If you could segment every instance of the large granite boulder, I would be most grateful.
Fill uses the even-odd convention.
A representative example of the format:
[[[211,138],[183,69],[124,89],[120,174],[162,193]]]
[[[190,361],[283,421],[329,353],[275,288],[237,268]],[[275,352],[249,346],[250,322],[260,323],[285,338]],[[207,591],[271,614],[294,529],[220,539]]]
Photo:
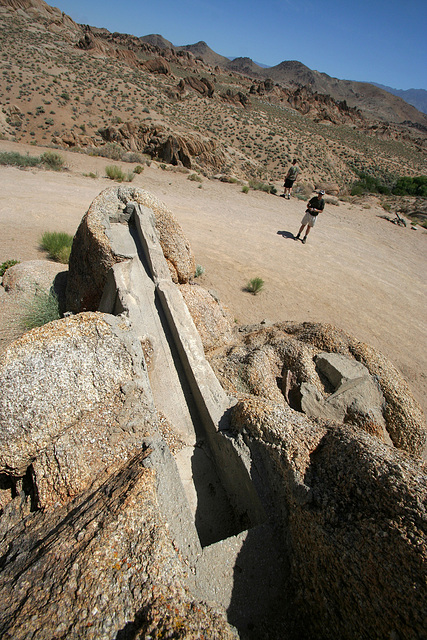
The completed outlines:
[[[18,263],[8,268],[4,274],[2,280],[2,284],[5,290],[11,293],[18,293],[24,295],[33,294],[40,290],[45,291],[49,291],[53,285],[58,296],[64,287],[66,279],[66,267],[62,264],[44,260],[32,260]]]
[[[39,508],[46,508],[54,504],[65,504],[94,482],[94,478],[107,468],[110,473],[136,452],[154,414],[154,408],[147,376],[142,367],[143,360],[142,349],[124,319],[97,313],[84,313],[54,322],[26,333],[7,348],[0,358],[0,474],[6,474],[14,486],[31,480],[33,498]],[[0,491],[2,508],[6,506],[14,496],[13,490]]]
[[[273,494],[283,538],[283,548],[287,550],[291,565],[291,578],[296,588],[291,605],[283,598],[283,609],[288,610],[294,638],[334,639],[353,640],[357,638],[424,638],[426,629],[425,608],[427,593],[425,570],[427,559],[426,535],[427,531],[427,478],[421,466],[407,455],[352,426],[331,426],[312,423],[289,407],[260,398],[251,397],[239,401],[233,411],[233,427],[251,451],[252,457],[262,467]]]
[[[2,559],[0,587],[0,637],[21,640],[31,636],[43,640],[54,638],[147,638],[151,637],[233,639],[235,635],[222,613],[195,599],[187,588],[187,568],[169,531],[159,504],[159,472],[150,460],[152,450],[162,442],[159,433],[160,418],[154,407],[141,345],[124,318],[97,313],[81,313],[28,332],[5,351],[0,361],[0,555]]]
[[[161,201],[143,189],[127,186],[108,188],[96,197],[80,224],[75,236],[69,262],[69,273],[66,294],[66,309],[76,313],[82,311],[96,311],[100,302],[108,273],[113,265],[124,260],[123,256],[118,255],[113,252],[108,236],[108,232],[111,222],[117,221],[119,216],[125,210],[128,203],[135,202],[151,209],[155,216],[157,233],[174,282],[186,283],[194,276],[195,266],[193,254],[180,226],[171,212]]]
[[[266,398],[277,403],[288,404],[297,411],[304,411],[313,417],[356,426],[376,436],[385,442],[416,456],[424,456],[426,447],[427,431],[423,413],[402,376],[388,359],[379,352],[330,325],[283,322],[270,327],[259,325],[240,328],[240,339],[232,346],[226,346],[208,355],[211,364],[224,387],[233,395],[249,394]],[[325,358],[337,360],[338,355],[346,363],[347,373],[330,373],[332,367],[321,369],[321,363]],[[333,382],[327,378],[331,375]]]

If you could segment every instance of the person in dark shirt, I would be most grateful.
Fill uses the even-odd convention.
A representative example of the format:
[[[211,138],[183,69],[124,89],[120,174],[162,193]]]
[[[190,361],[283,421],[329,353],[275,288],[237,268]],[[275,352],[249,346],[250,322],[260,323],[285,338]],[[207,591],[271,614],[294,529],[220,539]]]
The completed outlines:
[[[302,239],[302,243],[305,244],[307,240],[307,237],[311,229],[315,224],[317,217],[324,209],[325,203],[323,198],[324,192],[323,190],[319,190],[316,196],[310,199],[307,204],[307,208],[304,216],[301,222],[301,226],[295,238],[297,240],[299,240],[305,226],[306,228],[307,226],[304,238]]]
[[[290,194],[295,181],[297,180],[300,170],[297,164],[297,160],[294,159],[291,166],[288,171],[285,177],[284,188],[284,194],[281,196],[290,200]]]

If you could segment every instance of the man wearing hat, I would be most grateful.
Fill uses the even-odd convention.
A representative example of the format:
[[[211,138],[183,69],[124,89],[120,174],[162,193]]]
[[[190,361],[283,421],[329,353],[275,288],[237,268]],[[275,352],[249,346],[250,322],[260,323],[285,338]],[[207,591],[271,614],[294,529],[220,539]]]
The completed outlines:
[[[296,240],[300,239],[300,236],[303,231],[304,227],[307,226],[306,232],[304,238],[302,239],[302,243],[305,244],[310,230],[315,224],[317,216],[324,210],[325,203],[323,198],[324,192],[323,190],[319,190],[316,196],[309,200],[305,214],[301,222],[301,226],[298,233],[295,237]]]

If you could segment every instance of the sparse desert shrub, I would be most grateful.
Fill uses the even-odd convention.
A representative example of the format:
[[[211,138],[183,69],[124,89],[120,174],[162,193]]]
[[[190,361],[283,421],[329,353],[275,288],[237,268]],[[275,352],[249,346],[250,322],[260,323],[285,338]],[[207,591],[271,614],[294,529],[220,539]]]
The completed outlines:
[[[313,185],[303,182],[299,182],[292,188],[292,193],[300,200],[305,200],[311,197],[313,190]]]
[[[246,290],[254,295],[258,294],[262,289],[264,285],[264,283],[263,279],[259,277],[255,277],[248,282],[246,286]]]
[[[45,232],[40,241],[40,247],[44,250],[48,252],[49,257],[53,260],[64,264],[68,264],[70,254],[73,240],[72,236],[63,232]]]
[[[134,173],[136,174],[140,174],[142,173],[144,169],[141,165],[137,165],[133,170]]]
[[[108,178],[120,182],[130,182],[134,179],[135,175],[133,172],[124,173],[121,168],[115,165],[109,165],[105,168],[105,172]]]
[[[105,172],[108,178],[119,182],[123,182],[125,179],[125,175],[121,168],[115,165],[109,165],[105,167]]]
[[[93,147],[88,150],[90,155],[99,156],[114,160],[121,160],[125,152],[123,148],[117,143],[108,142],[101,147]]]
[[[59,305],[57,296],[51,289],[50,291],[38,290],[30,301],[26,302],[24,307],[25,309],[22,319],[23,328],[30,329],[42,326],[47,323],[60,318]]]
[[[205,270],[206,269],[202,266],[198,264],[196,267],[194,276],[195,278],[199,277],[204,274]]]
[[[21,261],[12,259],[4,262],[0,265],[0,277],[2,277],[8,268],[9,268],[20,262]]]
[[[195,173],[193,173],[189,175],[187,179],[191,181],[202,182],[202,178],[197,174]]]
[[[254,190],[259,190],[268,193],[275,194],[277,193],[277,189],[273,185],[264,183],[261,181],[254,180],[250,180],[249,183],[249,187],[253,189]]]
[[[84,178],[85,177],[89,177],[94,179],[97,178],[98,178],[98,174],[93,172],[88,172],[90,173],[83,173]]]
[[[40,157],[36,157],[27,155],[23,155],[17,152],[0,152],[0,165],[9,165],[23,167],[33,167],[39,165],[41,161]]]
[[[144,158],[143,154],[137,152],[133,152],[129,151],[124,153],[121,158],[122,161],[130,163],[140,163],[144,162]]]
[[[46,151],[48,152],[43,153],[41,157],[41,162],[45,165],[50,169],[58,171],[62,169],[64,164],[64,159],[59,153],[51,151]]]
[[[249,192],[249,186],[245,185],[242,188],[242,192],[246,194]]]

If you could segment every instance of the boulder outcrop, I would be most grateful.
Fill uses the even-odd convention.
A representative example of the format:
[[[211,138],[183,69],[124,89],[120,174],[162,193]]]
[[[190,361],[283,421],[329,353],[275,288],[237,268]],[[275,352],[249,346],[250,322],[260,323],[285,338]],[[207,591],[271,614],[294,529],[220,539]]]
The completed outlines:
[[[0,355],[0,477],[1,637],[20,640],[28,637],[141,638],[154,637],[271,640],[382,638],[423,638],[425,634],[427,499],[427,479],[421,457],[427,437],[423,415],[398,371],[380,353],[330,325],[285,322],[234,328],[228,311],[208,292],[191,282],[195,263],[182,231],[167,208],[149,193],[130,187],[114,187],[99,194],[83,219],[73,242],[67,298],[79,313],[26,333]],[[100,312],[80,312],[85,303],[97,308],[101,294]]]
[[[142,437],[147,429],[144,425],[153,417],[154,408],[148,383],[140,364],[143,360],[141,347],[135,339],[124,319],[89,313],[62,319],[26,333],[5,351],[0,360],[0,421],[2,428],[0,435],[0,473],[22,479],[28,472],[34,479],[34,498],[38,508],[44,509],[55,504],[64,504],[93,484],[95,477],[108,467],[109,473],[120,466],[139,449]],[[144,408],[145,417],[132,414],[137,399]]]
[[[249,447],[254,459],[262,460],[274,493],[276,508],[280,509],[284,547],[289,550],[292,576],[296,586],[292,637],[352,640],[357,637],[372,638],[422,638],[425,632],[424,612],[426,589],[424,568],[427,559],[426,540],[426,476],[421,467],[406,455],[353,427],[335,427],[314,425],[299,419],[289,407],[273,403],[262,398],[249,398],[240,400],[233,411],[233,426]]]
[[[266,398],[277,403],[287,403],[298,411],[305,410],[314,417],[355,425],[387,442],[391,439],[394,446],[416,456],[422,456],[426,449],[427,433],[424,416],[420,407],[414,398],[406,382],[391,362],[379,352],[330,325],[283,322],[268,328],[257,326],[242,328],[237,344],[211,354],[210,361],[224,387],[231,393],[248,393]],[[319,370],[316,361],[323,352],[338,354],[353,363],[357,372],[362,364],[370,377],[357,376],[363,380],[364,391],[361,397],[356,398],[354,385],[347,384],[340,390],[347,392],[341,395],[338,390]],[[363,405],[362,397],[366,398],[364,410]]]
[[[168,637],[198,637],[230,639],[236,637],[223,615],[194,598],[186,586],[186,567],[178,553],[159,509],[156,472],[148,462],[152,443],[158,438],[159,418],[153,405],[141,346],[124,319],[104,314],[87,313],[64,319],[28,333],[7,350],[0,363],[1,452],[0,473],[1,500],[0,523],[0,551],[2,559],[0,633],[3,638],[25,639],[30,632],[42,640],[57,637],[101,638],[131,637],[148,638],[152,632]]]
[[[69,271],[66,294],[66,309],[73,312],[97,310],[105,284],[108,271],[115,264],[122,261],[123,257],[113,253],[108,238],[108,232],[111,222],[118,221],[125,210],[128,202],[134,202],[147,206],[153,210],[156,220],[156,229],[174,282],[186,283],[193,277],[195,269],[194,257],[180,226],[168,208],[156,198],[142,189],[130,187],[113,187],[105,190],[94,200],[79,226],[74,240],[69,263]]]
[[[105,142],[115,142],[127,150],[138,151],[148,154],[152,157],[175,166],[184,166],[190,169],[193,165],[217,171],[225,164],[225,156],[223,150],[211,139],[196,133],[190,134],[183,134],[166,130],[162,125],[150,126],[137,126],[131,122],[126,122],[119,126],[107,126],[98,131]],[[66,138],[63,143],[68,144]]]

